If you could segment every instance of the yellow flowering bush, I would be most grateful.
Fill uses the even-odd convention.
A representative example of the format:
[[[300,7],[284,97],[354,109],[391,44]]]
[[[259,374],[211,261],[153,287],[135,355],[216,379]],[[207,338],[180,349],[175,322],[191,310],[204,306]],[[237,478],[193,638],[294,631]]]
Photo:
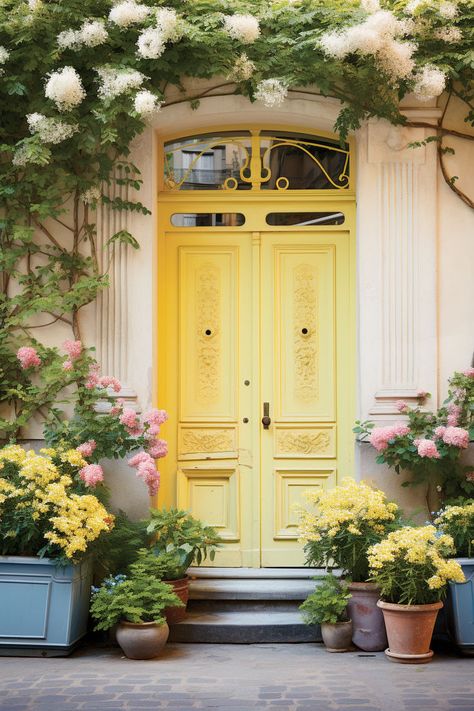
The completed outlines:
[[[382,597],[385,601],[401,604],[424,604],[436,602],[444,597],[448,581],[464,582],[465,578],[460,566],[456,561],[445,559],[454,552],[453,540],[451,536],[439,533],[433,525],[418,527],[404,527],[392,532],[384,539],[370,548],[368,555],[371,577],[370,579],[380,587]]]
[[[434,522],[440,531],[452,536],[454,543],[455,551],[458,556],[473,557],[474,553],[474,501],[472,500],[466,500],[456,505],[449,505],[440,511]]]
[[[77,450],[44,449],[38,454],[31,450],[27,451],[17,445],[10,445],[0,450],[0,551],[2,555],[40,555],[63,559],[70,562],[75,560],[87,551],[88,546],[113,525],[113,518],[96,496],[86,493],[85,485],[80,479],[79,470],[87,464]]]
[[[364,482],[357,483],[352,478],[345,478],[340,486],[317,492],[307,492],[306,497],[313,506],[313,510],[302,510],[301,515],[300,530],[307,562],[309,565],[340,568],[356,582],[366,581],[369,574],[368,570],[367,551],[370,546],[378,542],[391,530],[399,526],[399,509],[395,503],[387,501],[384,493],[371,487]]]

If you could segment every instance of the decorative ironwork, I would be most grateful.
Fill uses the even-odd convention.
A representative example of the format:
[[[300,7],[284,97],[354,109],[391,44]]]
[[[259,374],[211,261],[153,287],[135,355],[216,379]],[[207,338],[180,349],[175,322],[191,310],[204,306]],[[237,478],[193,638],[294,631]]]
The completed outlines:
[[[282,191],[297,189],[320,190],[334,189],[343,191],[349,187],[350,177],[350,152],[348,146],[341,146],[330,140],[316,139],[302,135],[278,135],[252,130],[247,135],[225,134],[218,136],[205,136],[189,138],[165,146],[165,186],[172,190],[222,189],[227,191],[268,189]]]

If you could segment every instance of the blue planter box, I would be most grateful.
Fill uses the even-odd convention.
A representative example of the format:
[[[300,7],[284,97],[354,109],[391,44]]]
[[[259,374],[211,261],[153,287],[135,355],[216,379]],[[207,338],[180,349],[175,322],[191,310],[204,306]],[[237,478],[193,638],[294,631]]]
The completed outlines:
[[[0,655],[49,656],[64,656],[70,653],[79,640],[86,634],[92,577],[92,559],[88,558],[79,564],[62,567],[56,565],[54,560],[31,557],[0,556]]]
[[[470,654],[474,654],[474,558],[460,558],[456,561],[461,565],[466,579],[466,583],[449,583],[449,616],[451,632],[459,649],[465,653]]]

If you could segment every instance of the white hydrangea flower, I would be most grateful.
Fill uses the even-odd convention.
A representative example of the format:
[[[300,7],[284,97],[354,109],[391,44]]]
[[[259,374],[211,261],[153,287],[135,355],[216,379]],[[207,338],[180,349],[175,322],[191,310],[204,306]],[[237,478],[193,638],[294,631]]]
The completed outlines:
[[[83,192],[80,197],[83,203],[88,204],[94,205],[100,200],[102,193],[100,187],[92,186]]]
[[[31,11],[35,11],[39,9],[42,5],[42,0],[28,0],[28,4],[29,8]]]
[[[420,7],[424,5],[426,6],[426,0],[410,0],[407,4],[405,8],[405,12],[408,14],[413,15]]]
[[[57,42],[60,49],[78,49],[81,44],[81,39],[80,32],[69,29],[64,31],[60,32],[57,38]]]
[[[10,53],[4,46],[0,46],[0,64],[4,64],[8,59],[10,55]]]
[[[379,35],[391,37],[399,36],[405,34],[405,27],[404,23],[399,21],[391,11],[385,10],[381,10],[372,14],[365,20],[364,25],[378,33]]]
[[[346,32],[327,32],[320,38],[319,43],[325,54],[340,59],[342,59],[349,54],[351,50],[347,40]]]
[[[82,102],[86,95],[79,75],[73,67],[67,66],[50,74],[46,84],[45,91],[46,97],[52,100],[60,111],[69,111]]]
[[[143,117],[148,118],[159,111],[160,111],[163,102],[158,99],[155,94],[147,90],[142,90],[135,95],[134,104],[135,111]]]
[[[98,93],[99,97],[103,100],[110,100],[133,89],[138,89],[146,78],[141,72],[130,69],[116,69],[108,67],[101,67],[96,70],[99,76],[100,82]]]
[[[288,87],[279,80],[272,78],[260,81],[258,84],[255,93],[255,98],[260,101],[262,101],[267,108],[272,108],[281,105],[287,97],[288,91]]]
[[[106,42],[108,38],[108,34],[103,22],[96,20],[93,21],[84,22],[80,30],[81,43],[88,47],[96,47]]]
[[[440,3],[439,12],[440,16],[446,19],[452,19],[456,16],[458,12],[458,8],[456,4],[447,0]]]
[[[126,28],[133,24],[136,24],[142,22],[152,10],[147,6],[142,4],[138,4],[133,0],[124,0],[113,7],[109,14],[109,20],[115,24],[122,28]]]
[[[367,13],[370,14],[374,13],[380,10],[380,5],[379,0],[361,0],[360,4],[362,9]]]
[[[143,30],[139,36],[137,42],[137,54],[144,59],[157,59],[164,53],[166,39],[161,29],[157,28],[148,28]]]
[[[227,78],[236,82],[244,81],[250,79],[254,72],[256,68],[255,63],[249,59],[246,53],[242,53],[238,59],[235,62],[232,70],[229,74]]]
[[[422,101],[427,101],[441,95],[444,90],[446,83],[446,77],[445,73],[433,65],[425,65],[415,76],[415,81],[414,92],[417,98]]]
[[[408,77],[413,71],[415,63],[412,57],[417,48],[416,44],[409,42],[391,41],[393,42],[386,43],[382,49],[378,54],[377,59],[387,74],[396,79],[400,79]]]
[[[434,36],[438,39],[445,42],[450,43],[454,43],[458,42],[462,40],[462,34],[461,30],[457,27],[447,27],[445,28],[440,28],[435,31]]]
[[[251,44],[260,36],[260,29],[258,19],[249,14],[236,14],[234,15],[224,17],[224,29],[231,38],[238,40],[244,44]]]
[[[162,33],[162,34],[166,41],[178,42],[182,37],[183,31],[175,9],[163,7],[156,10],[156,18],[157,24]]]
[[[37,134],[42,142],[46,144],[57,144],[69,138],[80,130],[78,124],[69,124],[57,119],[49,118],[40,113],[33,113],[26,116],[29,129],[32,134]]]
[[[364,55],[375,54],[382,48],[385,38],[374,29],[367,26],[368,24],[365,23],[348,28],[345,33],[345,42],[348,54],[357,51]]]

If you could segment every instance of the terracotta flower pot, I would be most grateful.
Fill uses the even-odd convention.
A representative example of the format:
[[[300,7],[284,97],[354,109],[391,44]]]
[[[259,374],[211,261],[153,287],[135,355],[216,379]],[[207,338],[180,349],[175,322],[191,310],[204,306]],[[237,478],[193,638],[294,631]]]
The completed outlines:
[[[175,624],[182,621],[186,618],[186,607],[189,596],[189,578],[186,576],[185,578],[174,580],[163,580],[168,584],[183,603],[185,607],[169,607],[164,610],[164,613],[168,624]]]
[[[335,623],[321,623],[321,632],[324,643],[328,652],[345,652],[353,650],[352,641],[352,620]]]
[[[442,608],[443,602],[418,605],[404,605],[385,602],[380,599],[377,604],[383,613],[387,631],[389,648],[385,652],[387,656],[394,661],[402,663],[420,664],[430,662],[434,652],[430,651],[430,645],[438,611]]]
[[[169,634],[169,629],[167,623],[159,625],[153,622],[142,623],[138,624],[123,621],[118,624],[116,634],[117,641],[126,656],[131,659],[151,659],[157,657],[163,649],[167,641]]]
[[[353,624],[353,633],[352,640],[355,645],[361,649],[368,652],[385,650],[387,646],[387,638],[383,615],[381,611],[377,606],[377,602],[380,596],[379,588],[373,583],[364,582],[366,583],[350,583],[348,589],[352,596],[349,600],[348,605],[348,612]]]

